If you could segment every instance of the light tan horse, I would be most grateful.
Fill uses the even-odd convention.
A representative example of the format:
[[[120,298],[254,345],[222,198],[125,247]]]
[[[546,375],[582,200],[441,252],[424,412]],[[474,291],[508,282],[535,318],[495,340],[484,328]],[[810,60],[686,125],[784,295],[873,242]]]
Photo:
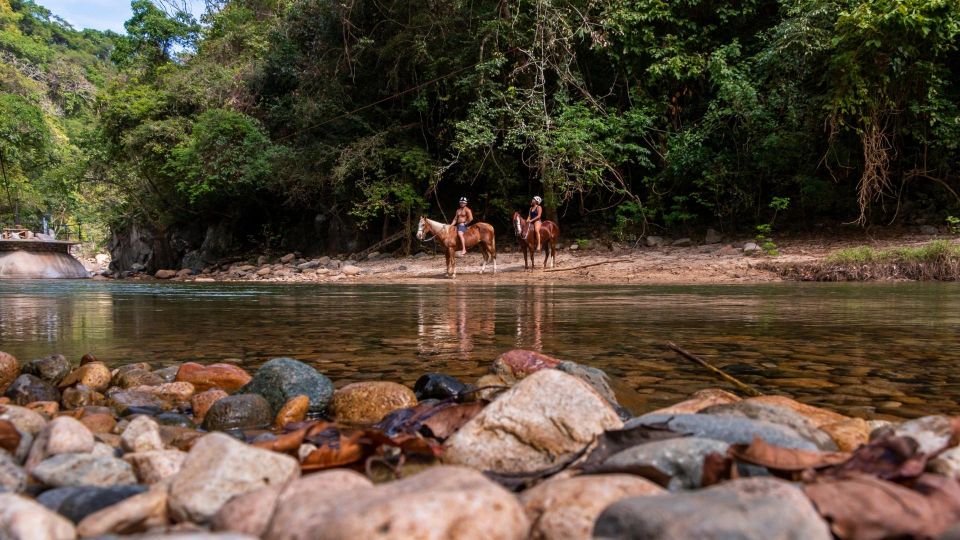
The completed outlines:
[[[416,235],[418,240],[424,240],[428,233],[433,235],[435,239],[445,250],[447,268],[446,272],[448,276],[456,277],[456,258],[455,253],[460,246],[455,226],[438,222],[421,216]],[[488,260],[492,260],[494,275],[497,268],[494,228],[489,223],[478,222],[468,228],[464,235],[467,250],[479,244],[483,258],[480,274],[483,274]]]

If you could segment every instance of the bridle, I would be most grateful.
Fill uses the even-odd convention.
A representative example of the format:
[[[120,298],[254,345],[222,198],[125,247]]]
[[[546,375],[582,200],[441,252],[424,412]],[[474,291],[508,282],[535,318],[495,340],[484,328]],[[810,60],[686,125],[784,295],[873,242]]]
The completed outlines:
[[[418,224],[418,229],[416,234],[416,238],[423,243],[426,243],[435,240],[436,236],[435,234],[429,238],[426,238],[426,235],[424,231],[425,220],[422,216]]]

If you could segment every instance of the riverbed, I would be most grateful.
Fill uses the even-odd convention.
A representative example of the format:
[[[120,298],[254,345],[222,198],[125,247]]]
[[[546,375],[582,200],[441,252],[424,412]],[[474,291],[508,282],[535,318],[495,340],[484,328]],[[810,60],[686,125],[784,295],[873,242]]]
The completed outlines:
[[[870,284],[811,284],[785,283],[703,286],[625,286],[484,284],[448,282],[400,285],[321,285],[99,282],[91,281],[0,281],[0,348],[25,361],[57,352],[75,360],[88,351],[112,366],[144,360],[157,367],[184,361],[231,361],[252,369],[269,358],[287,356],[310,362],[340,385],[361,380],[390,380],[411,384],[424,372],[439,371],[471,381],[485,372],[496,355],[511,348],[528,348],[604,369],[629,396],[629,405],[640,410],[672,403],[699,389],[720,384],[706,370],[664,349],[663,342],[672,341],[764,392],[782,394],[854,415],[873,418],[921,416],[926,410],[960,414],[960,290],[955,285],[920,283]]]

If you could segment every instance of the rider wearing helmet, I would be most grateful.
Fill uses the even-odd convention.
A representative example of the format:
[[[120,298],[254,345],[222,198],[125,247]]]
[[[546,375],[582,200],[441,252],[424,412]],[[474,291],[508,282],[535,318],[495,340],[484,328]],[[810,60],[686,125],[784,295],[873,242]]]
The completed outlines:
[[[473,216],[472,211],[467,207],[468,199],[465,197],[461,197],[459,201],[459,207],[456,212],[454,219],[450,225],[456,225],[457,234],[462,248],[459,253],[461,256],[466,254],[466,245],[464,237],[468,224],[473,221]]]
[[[536,251],[541,251],[541,233],[540,235],[543,208],[539,205],[543,202],[540,196],[535,196],[532,200],[528,218],[528,232],[530,227],[534,228],[537,244]]]

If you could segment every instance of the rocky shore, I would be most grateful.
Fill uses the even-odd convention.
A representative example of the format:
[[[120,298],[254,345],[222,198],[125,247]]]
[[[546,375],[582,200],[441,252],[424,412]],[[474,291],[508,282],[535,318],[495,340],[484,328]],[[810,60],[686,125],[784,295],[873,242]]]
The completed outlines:
[[[850,417],[780,396],[739,397],[722,389],[705,389],[664,410],[626,411],[602,370],[516,349],[492,360],[489,373],[470,384],[442,374],[425,373],[412,388],[382,380],[339,386],[308,364],[284,357],[271,360],[252,373],[234,364],[183,364],[159,368],[141,362],[112,369],[88,353],[77,363],[60,355],[23,362],[0,353],[0,539],[69,539],[77,537],[335,539],[424,539],[739,538],[751,539],[960,538],[960,419],[937,415],[899,422]]]

